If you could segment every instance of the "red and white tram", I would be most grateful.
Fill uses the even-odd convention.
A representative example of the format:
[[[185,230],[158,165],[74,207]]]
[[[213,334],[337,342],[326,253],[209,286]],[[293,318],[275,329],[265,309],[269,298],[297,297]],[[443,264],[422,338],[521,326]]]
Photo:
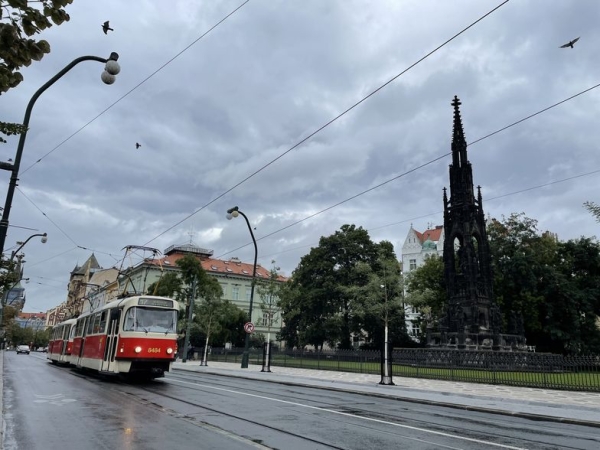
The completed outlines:
[[[78,368],[88,368],[103,374],[116,374],[133,376],[143,378],[154,378],[164,376],[164,372],[169,371],[177,353],[177,335],[176,328],[179,305],[175,300],[166,297],[148,296],[135,296],[113,301],[94,311],[82,314],[71,327],[72,343],[69,362]],[[54,328],[62,327],[67,321]]]
[[[52,363],[64,363],[62,364],[70,363],[73,341],[72,330],[75,330],[76,319],[69,319],[53,327],[48,346],[47,355],[47,359],[51,360]]]

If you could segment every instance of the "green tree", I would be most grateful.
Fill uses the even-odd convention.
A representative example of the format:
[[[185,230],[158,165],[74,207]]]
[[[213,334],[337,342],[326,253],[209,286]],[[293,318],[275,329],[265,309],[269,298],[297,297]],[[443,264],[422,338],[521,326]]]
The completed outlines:
[[[406,282],[407,292],[405,302],[411,305],[421,311],[422,317],[416,325],[420,326],[422,336],[426,331],[427,324],[424,317],[431,321],[431,325],[435,326],[444,312],[444,307],[447,301],[447,296],[443,258],[437,255],[431,255],[425,259],[424,264],[408,274]]]
[[[600,206],[593,202],[584,202],[584,207],[595,217],[598,222],[600,222]]]
[[[381,349],[385,341],[385,330],[388,329],[388,345],[393,346],[405,346],[409,340],[406,329],[403,301],[403,286],[401,275],[400,265],[392,251],[378,260],[376,265],[371,266],[363,262],[357,263],[357,271],[361,271],[368,281],[364,285],[352,286],[348,288],[348,293],[353,299],[354,316],[353,333],[364,335],[370,343],[369,348]],[[383,247],[390,243],[385,241],[379,245]]]
[[[270,343],[271,337],[271,331],[273,324],[279,322],[281,311],[280,304],[280,292],[283,284],[280,280],[280,276],[278,272],[279,268],[274,266],[271,270],[267,279],[261,279],[257,280],[256,289],[260,299],[259,308],[263,314],[263,318],[259,319],[259,325],[267,328],[267,336],[266,341]]]
[[[235,347],[243,347],[245,342],[245,333],[243,327],[247,319],[247,313],[243,311],[235,305],[229,301],[224,301],[220,309],[220,326],[212,332],[212,341],[214,346],[224,347],[226,343],[230,343]]]
[[[35,2],[23,0],[0,0],[0,95],[17,86],[24,79],[18,69],[29,66],[34,61],[40,61],[44,55],[50,53],[50,44],[45,40],[36,40],[31,37],[54,25],[60,25],[70,19],[64,8],[74,0],[40,0]],[[25,128],[19,124],[0,122],[0,134],[8,135],[21,134]],[[6,142],[1,136],[0,142]]]
[[[550,233],[540,233],[537,227],[537,221],[527,217],[522,213],[518,214],[513,213],[507,218],[503,217],[502,221],[492,220],[487,227],[492,257],[492,267],[494,279],[494,297],[503,314],[505,332],[514,332],[514,323],[510,323],[515,316],[522,315],[526,336],[541,330],[542,325],[539,312],[546,301],[540,284],[542,279],[555,264],[558,241],[555,236]]]
[[[147,295],[154,295],[172,298],[180,300],[182,292],[182,280],[177,272],[167,272],[156,282],[150,285],[147,290]]]
[[[354,225],[344,225],[334,234],[320,239],[319,245],[302,258],[299,265],[294,271],[289,282],[289,290],[282,290],[281,306],[283,314],[284,328],[293,327],[281,331],[281,337],[290,336],[295,332],[300,346],[309,344],[321,349],[325,342],[343,349],[351,348],[351,338],[354,314],[352,300],[348,293],[348,288],[352,286],[360,286],[369,282],[366,274],[356,269],[358,263],[362,262],[375,266],[379,253],[379,246],[371,241],[367,231]]]
[[[204,351],[203,362],[207,361],[208,350],[211,334],[219,329],[222,325],[221,317],[224,313],[223,306],[224,302],[222,298],[223,292],[220,283],[214,278],[207,275],[202,288],[202,297],[200,303],[196,305],[195,309],[197,322],[199,323],[201,331],[205,334]]]

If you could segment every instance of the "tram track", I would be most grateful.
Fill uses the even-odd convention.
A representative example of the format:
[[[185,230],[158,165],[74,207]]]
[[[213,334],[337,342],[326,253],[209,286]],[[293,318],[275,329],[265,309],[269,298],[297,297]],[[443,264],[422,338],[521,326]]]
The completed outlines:
[[[404,428],[425,429],[433,434],[452,435],[474,441],[486,440],[494,447],[514,449],[520,448],[555,449],[579,449],[588,447],[562,446],[553,445],[553,436],[565,438],[564,430],[555,432],[550,425],[535,424],[546,435],[547,442],[506,434],[505,429],[520,425],[521,431],[526,430],[522,421],[501,425],[489,421],[485,418],[476,419],[472,417],[462,419],[455,416],[456,411],[448,415],[419,411],[415,414],[427,414],[440,419],[440,421],[428,420],[416,417],[413,409],[401,407],[396,409],[393,414],[371,410],[362,402],[356,402],[349,407],[340,404],[340,400],[328,391],[324,391],[319,396],[308,393],[296,392],[293,386],[286,386],[285,390],[276,394],[268,386],[273,383],[265,383],[263,388],[260,383],[243,389],[243,394],[291,404],[310,404],[313,411],[336,412],[341,415],[332,415],[328,420],[348,424],[348,417],[372,420],[352,424],[358,427],[386,434],[398,439],[407,439],[431,444],[441,448],[454,448],[432,441],[420,439],[400,433],[400,428],[389,428],[382,431],[381,422],[391,422],[401,424]],[[116,379],[107,382],[105,378],[89,373],[53,366],[57,369],[67,370],[73,375],[95,383],[102,379],[106,384],[106,388],[119,393],[139,403],[188,422],[248,443],[256,448],[273,449],[258,439],[252,439],[244,434],[236,434],[232,426],[223,427],[199,418],[194,414],[177,412],[185,409],[166,405],[170,402],[175,402],[192,407],[219,417],[238,421],[285,436],[324,448],[345,449],[336,443],[298,433],[254,418],[234,413],[191,399],[160,389],[171,384],[183,388],[191,389],[203,396],[220,391],[225,391],[242,393],[240,386],[232,386],[231,377],[219,382],[222,377],[212,374],[200,377],[196,374],[182,373],[178,371],[168,373],[166,378],[147,383],[132,383]],[[450,417],[461,423],[461,427],[440,423]],[[310,414],[309,410],[295,409],[294,413],[299,414],[306,413]],[[169,402],[161,402],[160,398],[168,399]],[[465,427],[465,423],[470,423],[472,427]],[[481,426],[486,431],[476,430]],[[376,405],[375,401],[365,404]],[[578,439],[586,439],[579,434]],[[597,444],[599,440],[590,438]]]
[[[317,398],[294,392],[291,385],[283,398],[291,402],[300,402],[309,401],[313,404],[329,410],[335,410],[361,418],[373,419],[424,428],[437,432],[456,434],[457,430],[451,426],[442,424],[437,421],[411,417],[404,417],[398,414],[414,414],[414,408],[402,407],[397,409],[397,414],[387,414],[380,411],[376,412],[359,406],[370,403],[357,402],[351,408],[340,407],[339,402],[327,401],[328,395],[321,395]],[[427,414],[444,421],[450,418],[461,421],[463,427],[467,422],[474,427],[480,426],[486,431],[483,433],[474,429],[461,428],[461,435],[479,439],[493,437],[499,442],[509,439],[516,445],[528,448],[532,445],[545,450],[555,448],[576,450],[581,448],[572,446],[548,447],[547,443],[531,439],[512,437],[508,438],[502,431],[502,426],[490,421],[486,418],[476,419],[472,417],[462,420],[456,417],[456,410],[450,409],[448,415],[426,411],[420,411],[419,414]],[[564,433],[557,433],[554,424],[543,425],[536,421],[537,430],[542,430],[547,434],[549,441],[558,436],[564,437]],[[170,373],[168,377],[178,377],[184,380],[198,381],[198,376],[180,371]],[[254,388],[243,390],[258,395],[272,395],[268,388],[262,389]],[[213,381],[220,376],[211,374],[211,385],[230,388],[231,383]],[[521,419],[517,419],[509,426],[521,426],[523,431],[527,433],[530,431]],[[401,399],[389,398],[390,401],[400,403]],[[366,394],[352,393],[362,397],[369,398]],[[592,440],[600,445],[600,440],[596,438]],[[576,438],[582,439],[581,435],[572,435]],[[493,431],[494,427],[501,431]],[[443,406],[439,408],[446,410]],[[410,403],[414,407],[415,403]]]

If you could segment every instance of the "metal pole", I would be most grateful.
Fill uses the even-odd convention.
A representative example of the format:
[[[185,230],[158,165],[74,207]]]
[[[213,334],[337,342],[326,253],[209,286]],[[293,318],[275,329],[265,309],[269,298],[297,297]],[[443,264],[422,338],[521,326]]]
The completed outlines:
[[[191,329],[191,325],[193,318],[194,301],[196,294],[196,277],[194,277],[192,283],[192,289],[191,293],[190,304],[187,321],[185,341],[184,342],[184,351],[182,357],[182,362],[185,363],[187,362],[187,355],[189,346]]]
[[[381,380],[379,384],[386,385],[394,385],[392,379],[392,375],[390,369],[388,335],[389,337],[388,318],[388,303],[387,282],[385,278],[386,270],[385,272],[385,266],[383,267],[384,275],[384,286],[383,284],[384,292],[385,304],[384,327],[384,353],[382,361],[383,365],[382,376]]]
[[[24,131],[21,133],[14,162],[12,165],[6,163],[2,165],[2,169],[11,170],[11,176],[5,204],[0,224],[0,255],[4,252],[4,248],[9,222],[9,216],[15,189],[16,189],[21,159],[26,138],[32,109],[39,96],[76,65],[84,61],[92,60],[104,63],[108,62],[108,59],[102,58],[95,56],[82,56],[74,60],[59,72],[34,93],[27,106],[23,122]],[[118,60],[118,54],[112,53],[109,59]]]
[[[251,284],[251,290],[249,308],[249,322],[252,322],[252,317],[253,301],[255,282],[257,262],[257,245],[253,231],[251,226],[247,217],[243,212],[238,209],[238,213],[242,215],[246,222],[252,238],[255,252],[254,259],[253,272]],[[244,352],[242,357],[241,368],[248,368],[249,360],[249,346],[250,334],[246,332],[245,341]]]

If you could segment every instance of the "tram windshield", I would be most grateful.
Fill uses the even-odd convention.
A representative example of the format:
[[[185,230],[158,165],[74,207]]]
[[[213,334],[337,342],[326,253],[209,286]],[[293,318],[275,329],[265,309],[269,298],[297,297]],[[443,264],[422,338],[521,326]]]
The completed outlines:
[[[123,328],[124,331],[156,332],[167,333],[176,331],[177,315],[177,311],[165,309],[160,309],[140,307],[132,307],[127,311]]]

